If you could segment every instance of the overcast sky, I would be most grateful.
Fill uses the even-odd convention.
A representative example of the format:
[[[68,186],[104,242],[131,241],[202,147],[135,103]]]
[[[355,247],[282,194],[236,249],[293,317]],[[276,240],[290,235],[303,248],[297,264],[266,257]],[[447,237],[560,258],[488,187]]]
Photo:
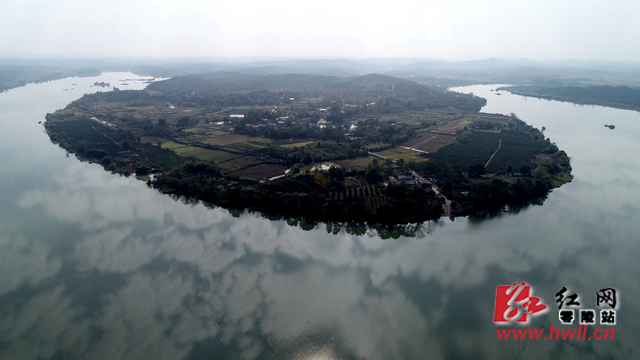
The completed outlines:
[[[640,60],[640,1],[622,0],[492,0],[352,1],[348,0],[294,1],[274,0],[270,1],[242,0],[209,1],[197,0],[0,0],[0,56],[14,55],[169,57],[413,57],[459,59],[505,58],[607,60]]]

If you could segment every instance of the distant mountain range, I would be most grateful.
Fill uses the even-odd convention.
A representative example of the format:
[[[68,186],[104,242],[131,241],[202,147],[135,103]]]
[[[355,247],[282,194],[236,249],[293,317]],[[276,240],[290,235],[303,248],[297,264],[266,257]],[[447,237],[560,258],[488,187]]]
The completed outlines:
[[[443,87],[482,83],[549,86],[622,85],[635,87],[640,86],[640,62],[622,61],[616,62],[604,61],[556,60],[539,61],[527,59],[510,60],[495,58],[465,61],[404,58],[392,59],[301,59],[297,58],[269,59],[252,58],[236,59],[213,59],[199,58],[195,59],[109,58],[81,59],[67,58],[32,58],[30,59],[0,59],[0,83],[5,82],[5,89],[24,82],[30,82],[34,76],[24,76],[22,80],[16,66],[22,69],[31,68],[29,72],[38,74],[60,72],[75,74],[80,69],[93,69],[92,74],[96,71],[130,71],[137,74],[165,78],[184,75],[212,73],[221,71],[257,75],[296,74],[310,74],[349,77],[374,73],[403,78],[430,85]]]

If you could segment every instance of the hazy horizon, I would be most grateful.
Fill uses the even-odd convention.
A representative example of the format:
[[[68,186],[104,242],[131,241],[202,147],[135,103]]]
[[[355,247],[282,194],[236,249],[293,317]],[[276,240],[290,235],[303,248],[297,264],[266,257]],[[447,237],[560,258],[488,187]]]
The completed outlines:
[[[640,4],[629,1],[603,2],[594,0],[516,4],[495,0],[480,3],[466,0],[450,1],[446,3],[406,1],[392,4],[385,2],[340,2],[332,0],[318,4],[279,1],[268,3],[241,1],[230,3],[211,3],[199,0],[184,2],[137,0],[119,2],[62,0],[58,1],[27,0],[22,2],[5,2],[0,17],[0,30],[7,35],[0,39],[0,57],[31,58],[61,57],[68,58],[195,59],[223,61],[309,59],[404,59],[464,61],[494,58],[513,60],[528,59],[539,61],[640,61],[640,24],[635,20]]]

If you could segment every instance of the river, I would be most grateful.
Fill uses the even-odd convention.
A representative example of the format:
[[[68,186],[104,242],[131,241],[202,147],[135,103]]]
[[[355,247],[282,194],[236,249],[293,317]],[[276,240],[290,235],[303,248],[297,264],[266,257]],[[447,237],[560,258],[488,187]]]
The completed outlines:
[[[0,359],[532,359],[633,359],[639,355],[640,237],[640,113],[594,106],[583,106],[491,92],[495,86],[474,86],[454,89],[488,98],[484,112],[515,114],[539,128],[572,158],[574,181],[554,190],[544,203],[485,218],[441,219],[413,236],[383,236],[371,229],[355,234],[323,224],[314,226],[215,209],[175,199],[148,188],[143,182],[104,171],[100,166],[80,161],[49,141],[39,120],[85,93],[101,90],[90,86],[97,80],[122,88],[144,88],[138,76],[126,73],[104,73],[98,77],[65,79],[13,89],[0,96]],[[606,288],[616,289],[616,325],[590,325],[589,337],[597,335],[593,329],[614,329],[615,340],[582,340],[498,341],[496,329],[578,329],[577,319],[572,326],[560,324],[555,294],[564,287],[577,296],[582,309],[609,309],[596,306],[596,292]],[[531,315],[526,327],[493,323],[497,287],[523,281],[531,286],[531,293],[547,306],[547,311]],[[615,124],[616,130],[605,128],[603,124]]]

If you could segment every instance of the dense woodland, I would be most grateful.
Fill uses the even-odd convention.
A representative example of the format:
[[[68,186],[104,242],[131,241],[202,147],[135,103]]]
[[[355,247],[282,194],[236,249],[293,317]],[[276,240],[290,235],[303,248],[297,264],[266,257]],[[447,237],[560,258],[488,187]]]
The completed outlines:
[[[473,214],[484,211],[496,211],[508,204],[523,204],[545,196],[550,189],[570,180],[570,159],[539,131],[513,116],[498,118],[497,122],[481,121],[459,126],[453,142],[431,153],[424,152],[413,161],[372,158],[369,152],[391,149],[446,124],[459,124],[464,114],[478,112],[486,100],[469,95],[457,94],[386,76],[372,75],[349,78],[309,75],[283,75],[259,76],[220,73],[204,76],[185,76],[151,84],[145,91],[112,91],[83,96],[62,110],[47,116],[46,128],[52,140],[79,157],[100,163],[108,170],[124,174],[155,175],[149,185],[165,193],[201,200],[213,205],[234,209],[247,209],[273,215],[317,221],[394,224],[418,222],[436,218],[442,214],[444,198],[436,196],[431,185],[415,178],[407,183],[395,178],[412,170],[434,182],[452,203],[453,215]],[[244,165],[225,167],[213,160],[192,157],[141,139],[151,137],[168,140],[180,149],[208,152],[217,159],[235,158]],[[443,108],[446,116],[407,122],[380,120],[380,115]],[[254,169],[260,167],[290,169],[288,176],[266,180],[270,176],[248,177],[233,169]],[[313,164],[350,159],[360,164],[351,168],[333,166],[326,170],[309,170]],[[226,145],[215,143],[215,136],[236,136],[250,141]],[[236,107],[270,106],[262,110],[244,110],[244,117],[230,119],[229,115]],[[224,131],[213,131],[224,135],[196,135],[211,129],[208,124],[220,120]],[[193,116],[169,116],[167,103],[175,113],[193,112]],[[329,121],[327,126],[314,125],[320,119]],[[97,122],[96,116],[108,124]]]
[[[511,92],[515,94],[552,100],[556,100],[588,105],[597,105],[640,111],[640,88],[636,88],[625,86],[567,86],[551,87],[529,86],[515,86],[511,87],[505,87],[502,89]]]

